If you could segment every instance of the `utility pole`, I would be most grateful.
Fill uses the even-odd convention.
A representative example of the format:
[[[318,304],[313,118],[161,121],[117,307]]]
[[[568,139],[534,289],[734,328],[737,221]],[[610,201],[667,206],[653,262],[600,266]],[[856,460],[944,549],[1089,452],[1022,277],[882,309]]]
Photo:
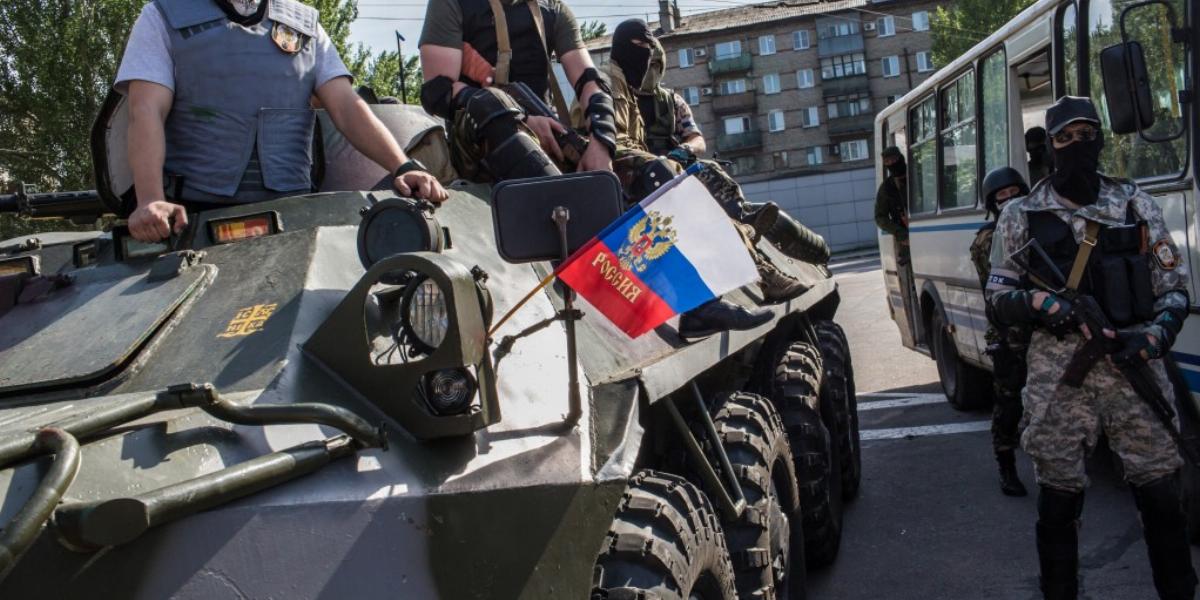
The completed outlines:
[[[399,79],[401,94],[400,100],[402,104],[407,102],[405,63],[402,47],[402,42],[406,40],[397,29],[395,33],[397,40],[397,46],[399,66]]]
[[[902,47],[903,59],[903,65],[908,85],[908,89],[911,91],[913,87],[912,73],[908,62],[909,52],[907,47]]]

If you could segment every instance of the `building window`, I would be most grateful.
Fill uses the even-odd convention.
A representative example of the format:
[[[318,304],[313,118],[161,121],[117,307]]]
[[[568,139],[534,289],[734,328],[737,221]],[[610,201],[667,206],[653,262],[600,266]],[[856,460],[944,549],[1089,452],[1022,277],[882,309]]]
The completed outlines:
[[[688,68],[694,66],[694,56],[693,49],[689,48],[679,49],[678,53],[679,67],[682,68]]]
[[[700,104],[700,91],[698,87],[687,87],[683,89],[683,97],[686,103],[693,106]]]
[[[934,70],[933,62],[930,51],[921,51],[916,54],[917,62],[917,68],[918,72],[926,72]]]
[[[839,149],[842,162],[864,160],[869,157],[868,150],[868,141],[864,139],[844,142],[839,145]]]
[[[730,80],[725,80],[720,82],[718,87],[720,95],[730,95],[743,93],[747,91],[746,81],[743,79],[734,79]]]
[[[806,30],[801,30],[793,32],[793,46],[794,50],[802,50],[810,48],[810,32]]]
[[[720,60],[739,57],[742,53],[740,40],[719,43],[715,45],[715,51],[716,59]]]
[[[888,56],[881,59],[882,69],[882,76],[886,78],[892,77],[896,77],[900,75],[900,65],[898,56]]]
[[[802,127],[807,128],[820,126],[818,107],[813,107],[807,107],[801,111],[802,119]]]
[[[774,165],[774,169],[779,170],[786,169],[788,166],[788,151],[780,151],[773,153]]]
[[[823,164],[822,147],[818,146],[808,148],[806,152],[807,164],[811,166],[815,166]]]
[[[733,162],[731,175],[740,175],[752,173],[757,170],[757,155],[751,155],[736,158]]]
[[[779,75],[776,72],[771,74],[768,74],[763,77],[763,92],[768,95],[780,93],[781,89],[781,84]]]
[[[818,32],[818,38],[823,39],[854,35],[859,34],[859,22],[846,19],[837,19],[819,27]]]
[[[815,86],[813,70],[811,69],[802,69],[797,72],[797,81],[798,87],[802,89],[811,88]]]
[[[849,95],[845,96],[832,97],[827,99],[827,111],[829,119],[857,116],[863,114],[867,114],[871,112],[870,105],[870,98],[866,95]]]
[[[862,53],[856,53],[824,58],[821,60],[822,78],[826,80],[865,74],[866,70],[864,56]]]
[[[889,106],[894,103],[898,101],[901,97],[900,95],[887,95],[886,98],[886,102]]]
[[[759,55],[771,55],[776,53],[776,41],[774,35],[768,35],[759,37]]]
[[[750,130],[750,118],[746,116],[741,116],[737,117],[731,117],[724,119],[724,127],[726,135],[735,135],[745,133]]]
[[[770,132],[777,132],[785,130],[785,121],[784,112],[781,110],[772,110],[768,112],[768,126]]]
[[[879,37],[887,37],[895,35],[895,20],[893,16],[887,16],[877,20],[877,29]]]
[[[912,13],[912,27],[914,31],[928,31],[930,27],[929,20],[929,16],[927,11],[921,11]]]

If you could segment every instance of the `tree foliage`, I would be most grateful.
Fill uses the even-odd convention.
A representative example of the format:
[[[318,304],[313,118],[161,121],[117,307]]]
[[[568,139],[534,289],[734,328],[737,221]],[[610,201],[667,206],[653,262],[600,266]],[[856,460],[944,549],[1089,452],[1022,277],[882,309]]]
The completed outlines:
[[[42,191],[89,189],[94,186],[87,134],[113,81],[130,31],[146,0],[1,0],[0,5],[0,192],[12,192],[18,183],[34,184]],[[362,45],[349,45],[350,26],[358,15],[357,0],[303,0],[320,9],[321,23],[358,83],[371,85],[379,95],[399,95],[398,63],[395,51],[373,54]],[[415,57],[408,59],[409,102],[417,102],[420,76]],[[0,239],[23,233],[32,226],[0,216]]]
[[[1027,7],[1033,4],[1035,0],[956,0],[952,5],[939,7],[931,18],[932,56],[936,65],[946,65],[994,32]]]
[[[583,41],[587,41],[605,36],[607,33],[607,26],[605,23],[598,21],[588,21],[583,23],[580,29]]]

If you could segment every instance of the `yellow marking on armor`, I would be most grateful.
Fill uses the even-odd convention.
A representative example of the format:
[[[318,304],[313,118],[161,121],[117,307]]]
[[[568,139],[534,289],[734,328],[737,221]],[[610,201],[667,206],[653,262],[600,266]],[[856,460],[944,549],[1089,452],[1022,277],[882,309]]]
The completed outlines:
[[[218,338],[229,338],[249,336],[262,330],[266,322],[272,315],[277,307],[276,303],[270,304],[261,304],[239,310],[223,332],[217,335]]]

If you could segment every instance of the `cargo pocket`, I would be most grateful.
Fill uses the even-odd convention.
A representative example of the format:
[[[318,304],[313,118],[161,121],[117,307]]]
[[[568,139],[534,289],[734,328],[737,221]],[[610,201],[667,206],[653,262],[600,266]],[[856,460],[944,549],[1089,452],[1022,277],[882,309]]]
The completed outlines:
[[[264,186],[268,189],[280,192],[300,191],[305,192],[311,191],[312,147],[315,123],[315,113],[308,109],[262,109],[259,114],[258,133],[258,151]]]

